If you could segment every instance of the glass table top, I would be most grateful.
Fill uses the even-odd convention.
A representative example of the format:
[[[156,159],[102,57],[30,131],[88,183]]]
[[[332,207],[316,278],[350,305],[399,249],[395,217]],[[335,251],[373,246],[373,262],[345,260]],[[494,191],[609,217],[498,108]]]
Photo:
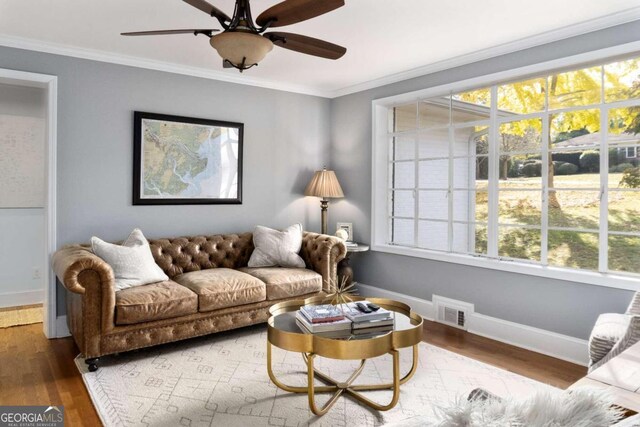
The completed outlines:
[[[364,328],[362,329],[313,333],[314,336],[318,336],[324,338],[340,340],[361,340],[375,338],[390,333],[415,328],[420,322],[417,320],[413,319],[402,313],[390,310],[392,318],[394,319],[393,325],[382,327]],[[312,334],[304,326],[300,325],[296,317],[297,311],[290,311],[278,314],[273,317],[271,325],[277,329],[285,332],[301,334]]]

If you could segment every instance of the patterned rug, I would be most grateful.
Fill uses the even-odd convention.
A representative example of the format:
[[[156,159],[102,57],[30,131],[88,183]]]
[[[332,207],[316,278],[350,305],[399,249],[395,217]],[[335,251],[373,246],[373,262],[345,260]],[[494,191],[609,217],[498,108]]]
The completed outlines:
[[[6,309],[0,309],[0,328],[5,328],[22,325],[26,325],[43,322],[43,309],[42,305],[17,307]]]
[[[288,393],[277,388],[270,382],[266,369],[266,327],[262,325],[101,359],[101,367],[97,372],[89,373],[82,358],[78,357],[76,362],[99,415],[106,426],[226,426],[375,426],[405,420],[418,415],[432,417],[438,406],[445,406],[460,396],[466,396],[473,388],[483,387],[499,395],[525,396],[537,390],[551,388],[543,384],[425,343],[420,344],[419,365],[415,376],[401,388],[400,401],[396,407],[386,412],[373,411],[348,397],[342,397],[324,417],[315,417],[308,408],[307,396]],[[287,352],[274,347],[274,371],[282,381],[291,385],[305,385],[304,363],[300,354]],[[390,355],[369,360],[357,383],[391,382],[392,376]],[[317,358],[316,367],[335,378],[347,378],[356,366],[355,362]],[[386,404],[391,398],[391,391],[380,391],[367,394],[374,400]],[[402,374],[411,366],[411,350],[402,351]],[[328,399],[329,394],[317,395],[319,406]]]

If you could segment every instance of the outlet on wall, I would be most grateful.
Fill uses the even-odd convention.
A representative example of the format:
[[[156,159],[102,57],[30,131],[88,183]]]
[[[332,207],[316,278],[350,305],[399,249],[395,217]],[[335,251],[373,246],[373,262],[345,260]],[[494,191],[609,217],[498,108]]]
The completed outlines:
[[[34,267],[33,272],[33,279],[40,279],[41,277],[41,269],[37,267]]]

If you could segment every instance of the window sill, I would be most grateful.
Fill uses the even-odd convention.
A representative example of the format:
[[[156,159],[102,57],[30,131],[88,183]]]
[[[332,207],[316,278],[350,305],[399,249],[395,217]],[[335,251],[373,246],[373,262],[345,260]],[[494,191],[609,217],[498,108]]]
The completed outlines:
[[[575,270],[563,268],[537,265],[524,262],[511,261],[491,259],[460,254],[455,254],[384,244],[374,244],[370,250],[374,251],[413,257],[490,269],[528,275],[612,288],[636,291],[640,291],[640,279],[628,276]]]

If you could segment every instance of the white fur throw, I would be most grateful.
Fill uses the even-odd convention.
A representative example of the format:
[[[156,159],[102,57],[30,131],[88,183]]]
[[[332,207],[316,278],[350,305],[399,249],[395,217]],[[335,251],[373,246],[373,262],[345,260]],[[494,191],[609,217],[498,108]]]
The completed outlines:
[[[442,418],[441,423],[431,424],[446,427],[575,427],[600,427],[611,426],[621,419],[623,413],[611,405],[611,398],[605,393],[594,389],[580,388],[570,391],[546,392],[540,392],[524,400],[509,398],[502,399],[490,398],[486,400],[471,400],[461,399],[453,405],[446,408],[441,408]]]

